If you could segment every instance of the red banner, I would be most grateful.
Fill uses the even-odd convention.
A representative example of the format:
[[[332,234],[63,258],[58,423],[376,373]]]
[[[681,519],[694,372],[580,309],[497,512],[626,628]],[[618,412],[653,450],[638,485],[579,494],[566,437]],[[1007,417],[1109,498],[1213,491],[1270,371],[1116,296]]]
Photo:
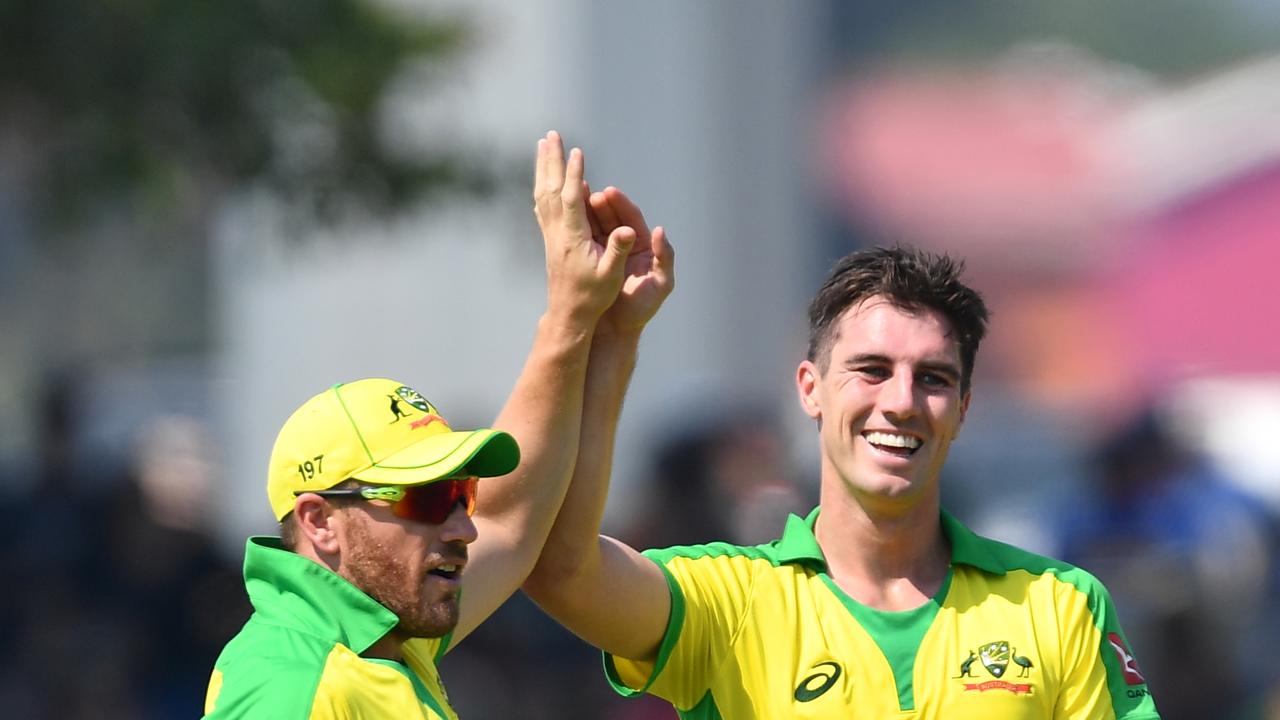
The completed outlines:
[[[1016,684],[1004,681],[994,680],[976,684],[965,683],[965,691],[975,691],[984,692],[988,690],[1007,690],[1016,694],[1030,694],[1032,689],[1031,684]]]

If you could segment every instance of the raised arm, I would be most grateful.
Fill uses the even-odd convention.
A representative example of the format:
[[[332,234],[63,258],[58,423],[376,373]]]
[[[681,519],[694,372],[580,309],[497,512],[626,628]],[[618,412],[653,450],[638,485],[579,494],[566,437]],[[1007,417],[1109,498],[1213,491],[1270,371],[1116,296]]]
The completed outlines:
[[[674,253],[661,227],[649,233],[639,208],[614,187],[591,196],[591,204],[603,228],[634,227],[638,236],[627,266],[627,275],[620,295],[602,319],[592,344],[586,382],[581,438],[573,480],[537,565],[523,587],[529,596],[566,627],[592,645],[619,656],[641,660],[654,658],[667,624],[670,602],[666,581],[659,567],[625,544],[599,534],[606,499],[617,425],[629,379],[636,362],[640,333],[674,287]]]
[[[516,590],[532,568],[563,497],[578,452],[585,376],[592,337],[602,313],[610,306],[621,288],[626,260],[636,240],[631,227],[613,226],[607,236],[599,232],[588,205],[582,151],[574,148],[566,159],[560,137],[554,130],[538,143],[533,207],[544,238],[548,284],[547,309],[539,321],[529,356],[510,396],[493,426],[513,434],[521,449],[521,463],[508,477],[486,479],[481,483],[475,520],[479,538],[471,545],[461,601],[460,621],[452,636],[454,644],[466,636]]]

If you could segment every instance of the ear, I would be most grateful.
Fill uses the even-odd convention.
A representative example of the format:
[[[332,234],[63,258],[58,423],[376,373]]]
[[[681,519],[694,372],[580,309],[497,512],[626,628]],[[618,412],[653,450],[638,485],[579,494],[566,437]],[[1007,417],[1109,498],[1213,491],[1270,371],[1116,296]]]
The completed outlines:
[[[960,412],[960,422],[957,428],[956,435],[957,437],[962,428],[965,420],[970,403],[971,397],[971,391],[966,391],[962,397]]]
[[[796,374],[796,385],[800,404],[804,412],[812,418],[821,421],[822,417],[821,408],[817,390],[821,375],[820,371],[812,361],[806,360],[799,364]]]
[[[297,525],[298,537],[314,549],[318,556],[337,555],[341,547],[340,538],[341,520],[334,508],[320,496],[313,493],[304,493],[296,498],[294,509],[294,521]]]

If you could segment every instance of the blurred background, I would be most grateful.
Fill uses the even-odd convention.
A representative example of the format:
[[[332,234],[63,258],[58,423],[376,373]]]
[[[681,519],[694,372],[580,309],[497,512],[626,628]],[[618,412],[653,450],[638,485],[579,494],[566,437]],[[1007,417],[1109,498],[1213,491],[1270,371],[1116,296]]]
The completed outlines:
[[[793,372],[805,349],[807,301],[836,257],[863,245],[898,240],[961,255],[995,315],[977,362],[972,410],[946,470],[944,504],[981,533],[1079,563],[1105,581],[1165,718],[1280,718],[1280,292],[1280,6],[1265,0],[763,2],[312,0],[308,3],[21,0],[0,4],[0,484],[9,591],[0,595],[0,705],[19,718],[170,718],[198,716],[213,658],[249,614],[238,570],[246,534],[275,532],[262,487],[276,429],[304,399],[335,382],[384,375],[414,384],[461,427],[494,418],[521,367],[544,296],[541,245],[529,209],[534,141],[552,127],[586,150],[589,181],[624,187],[679,248],[679,287],[648,332],[625,414],[607,530],[640,546],[777,537],[785,515],[816,503],[816,435],[794,402]],[[673,718],[662,702],[614,698],[592,652],[518,596],[447,658],[441,669],[462,718]]]

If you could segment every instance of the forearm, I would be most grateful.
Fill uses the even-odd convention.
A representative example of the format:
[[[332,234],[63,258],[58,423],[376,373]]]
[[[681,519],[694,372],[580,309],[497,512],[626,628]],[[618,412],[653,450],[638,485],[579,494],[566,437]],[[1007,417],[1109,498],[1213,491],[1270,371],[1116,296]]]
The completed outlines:
[[[533,566],[568,485],[577,451],[584,382],[592,333],[558,321],[549,313],[539,321],[532,350],[510,396],[493,426],[513,434],[522,450],[518,469],[505,476],[481,480],[475,520],[479,534],[471,549],[461,616],[453,637],[459,642],[519,588]]]
[[[560,507],[560,511],[544,545],[542,554],[525,588],[534,593],[544,586],[548,592],[561,589],[570,578],[599,564],[598,536],[607,498],[617,427],[626,390],[635,365],[639,338],[638,334],[600,335],[592,345],[586,379],[580,441],[572,481]]]
[[[547,313],[539,320],[532,349],[509,398],[493,425],[512,434],[521,448],[521,460],[517,470],[504,477],[484,480],[478,499],[477,518],[500,526],[500,532],[510,535],[529,550],[530,559],[536,555],[540,540],[550,527],[573,470],[578,449],[584,386],[592,334],[579,323],[564,322]]]
[[[652,658],[665,631],[670,601],[664,577],[656,565],[625,544],[599,535],[608,489],[616,430],[625,394],[637,357],[638,334],[630,335],[601,335],[593,342],[587,374],[581,440],[572,482],[537,564],[524,585],[525,592],[547,612],[591,645],[621,656],[639,659]]]

